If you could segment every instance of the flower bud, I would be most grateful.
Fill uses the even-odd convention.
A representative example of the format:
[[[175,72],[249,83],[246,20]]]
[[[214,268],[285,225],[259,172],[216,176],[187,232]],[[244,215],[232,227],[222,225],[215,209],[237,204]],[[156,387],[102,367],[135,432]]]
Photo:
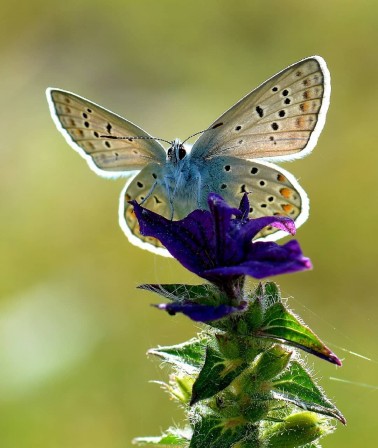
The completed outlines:
[[[293,448],[302,446],[313,441],[326,434],[330,433],[333,429],[328,420],[314,413],[306,411],[290,415],[284,421],[274,425],[264,432],[263,439],[266,439],[266,448]]]

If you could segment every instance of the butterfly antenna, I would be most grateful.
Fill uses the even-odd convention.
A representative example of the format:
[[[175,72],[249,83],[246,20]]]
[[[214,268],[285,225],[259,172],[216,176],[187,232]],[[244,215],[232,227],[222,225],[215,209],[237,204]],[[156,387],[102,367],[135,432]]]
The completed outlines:
[[[186,139],[181,143],[183,144],[191,138],[199,134],[201,134],[208,131],[216,128],[223,125],[223,123],[218,123],[204,130],[202,130],[191,135]]]
[[[113,139],[128,140],[130,141],[142,139],[147,140],[157,140],[165,142],[171,145],[172,143],[173,142],[164,139],[150,136],[134,136],[136,137],[130,136],[122,136],[104,135],[100,135],[101,138]]]

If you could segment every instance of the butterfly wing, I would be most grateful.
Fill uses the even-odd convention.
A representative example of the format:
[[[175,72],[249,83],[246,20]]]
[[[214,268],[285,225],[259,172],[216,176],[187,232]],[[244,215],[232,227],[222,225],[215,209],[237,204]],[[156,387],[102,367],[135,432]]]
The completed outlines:
[[[145,167],[134,177],[130,179],[122,191],[120,196],[119,209],[119,224],[131,243],[149,251],[165,256],[170,256],[168,252],[160,242],[159,240],[152,237],[143,236],[140,232],[139,224],[134,212],[133,207],[128,201],[135,200],[144,207],[155,212],[164,217],[170,218],[171,212],[166,190],[164,187],[162,167],[157,163],[152,162]]]
[[[119,210],[119,219],[121,227],[130,241],[134,244],[161,255],[170,255],[158,240],[140,235],[139,226],[132,207],[127,201],[135,199],[165,216],[168,212],[162,209],[169,207],[163,188],[155,182],[157,177],[161,178],[161,168],[166,162],[166,153],[163,147],[155,140],[150,139],[150,135],[134,124],[88,100],[70,92],[51,88],[46,91],[52,117],[57,127],[67,141],[87,162],[91,169],[101,176],[124,176],[135,170],[143,170],[127,183],[121,194]],[[131,137],[128,139],[114,139],[114,137]],[[156,206],[156,201],[160,201],[162,207]],[[146,139],[133,139],[133,137],[145,137]]]
[[[149,137],[151,136],[134,124],[88,100],[72,93],[58,89],[50,88],[46,92],[50,108],[51,114],[58,129],[64,136],[67,141],[82,157],[86,159],[91,169],[101,176],[122,176],[133,170],[139,170],[152,161],[165,163],[166,153],[163,147],[157,141],[149,139],[139,139],[133,140],[132,137]],[[130,139],[114,139],[114,137],[130,137]]]
[[[273,164],[266,162],[249,161],[230,156],[219,156],[211,159],[211,163],[206,164],[206,168],[203,173],[203,185],[201,185],[201,206],[207,209],[207,197],[210,192],[219,193],[231,206],[238,207],[244,193],[249,193],[248,197],[250,204],[249,219],[273,215],[287,216],[294,220],[298,228],[307,219],[309,210],[309,202],[306,194],[299,184],[291,174]],[[267,240],[275,240],[288,234],[273,227],[267,227],[260,232],[256,238],[263,238]]]
[[[192,158],[205,159],[220,155],[224,156],[229,155],[240,157],[244,159],[267,158],[278,161],[289,160],[302,157],[312,150],[324,125],[330,97],[330,76],[325,62],[319,55],[302,60],[278,73],[243,98],[220,117],[200,137],[195,143],[192,149]]]

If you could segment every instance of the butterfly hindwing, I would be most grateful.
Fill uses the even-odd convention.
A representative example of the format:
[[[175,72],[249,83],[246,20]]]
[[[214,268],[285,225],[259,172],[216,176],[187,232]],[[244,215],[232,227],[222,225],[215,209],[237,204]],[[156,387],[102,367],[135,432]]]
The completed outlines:
[[[193,157],[204,159],[217,155],[231,155],[245,159],[264,158],[274,160],[288,160],[301,157],[312,150],[323,127],[329,103],[330,91],[330,76],[324,60],[317,55],[303,60],[285,69],[265,82],[242,99],[215,121],[209,128],[195,143],[192,150]]]
[[[219,156],[211,158],[211,164],[206,165],[207,169],[204,175],[204,187],[202,191],[201,206],[205,206],[209,191],[219,193],[231,206],[238,207],[243,194],[247,192],[250,205],[249,218],[255,218],[274,215],[287,216],[294,220],[297,227],[308,218],[309,202],[306,194],[292,175],[280,168],[270,163],[253,161],[246,161],[235,157],[227,156],[223,157]],[[270,236],[266,239],[275,240],[287,234],[274,228],[265,228],[256,238]]]
[[[139,170],[152,161],[165,162],[166,156],[165,150],[157,141],[150,139],[132,139],[132,137],[151,137],[146,132],[132,123],[86,99],[72,93],[57,89],[47,89],[47,96],[50,106],[51,113],[58,128],[65,137],[69,144],[85,158],[92,169],[102,176],[107,176],[127,174],[128,171]],[[113,137],[130,137],[130,139],[117,139]]]
[[[164,256],[169,256],[168,252],[163,246],[158,239],[141,235],[138,221],[136,217],[132,206],[128,201],[135,200],[144,207],[166,218],[170,218],[171,212],[167,195],[166,190],[163,186],[163,175],[161,166],[157,163],[151,163],[145,167],[134,177],[128,181],[120,196],[119,213],[119,222],[121,227],[131,242],[136,245]]]

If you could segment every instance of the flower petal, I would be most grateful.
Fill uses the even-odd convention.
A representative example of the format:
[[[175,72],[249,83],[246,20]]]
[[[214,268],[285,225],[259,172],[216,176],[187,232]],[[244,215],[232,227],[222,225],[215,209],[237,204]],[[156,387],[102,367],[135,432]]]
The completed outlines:
[[[245,241],[249,241],[257,235],[264,227],[271,226],[277,228],[293,235],[296,233],[296,230],[294,221],[288,217],[282,216],[268,216],[249,220],[245,225],[241,227],[239,237]]]
[[[236,312],[241,311],[245,308],[246,304],[244,303],[238,307],[231,306],[223,304],[218,306],[203,305],[191,303],[184,302],[180,303],[174,302],[176,303],[166,303],[155,305],[153,305],[159,309],[167,311],[169,314],[174,315],[177,313],[182,313],[190,318],[195,321],[203,322],[207,322],[217,320]]]
[[[243,196],[239,209],[229,206],[218,194],[210,193],[208,199],[210,212],[206,210],[196,210],[180,221],[172,221],[138,205],[136,201],[131,201],[140,225],[140,230],[143,235],[152,236],[159,239],[168,250],[184,267],[215,284],[223,290],[229,290],[226,285],[234,279],[245,275],[249,275],[259,279],[269,276],[310,269],[312,264],[309,259],[303,256],[300,246],[296,241],[291,241],[281,246],[272,242],[253,242],[252,238],[267,226],[272,226],[293,234],[295,233],[295,224],[290,218],[282,216],[271,216],[254,219],[248,219],[249,204],[247,193]]]
[[[211,281],[223,276],[225,278],[240,275],[248,275],[258,279],[280,274],[291,273],[311,269],[312,267],[310,260],[304,257],[297,241],[293,240],[281,246],[273,242],[257,242],[252,244],[252,250],[248,255],[248,259],[237,265],[218,267],[202,273],[203,277]]]
[[[140,226],[141,235],[152,236],[160,240],[161,242],[174,257],[179,260],[182,265],[191,271],[199,275],[201,271],[208,269],[213,267],[215,258],[213,221],[210,212],[203,210],[195,210],[182,220],[178,221],[171,221],[149,210],[142,207],[135,201],[131,201]]]
[[[234,253],[237,253],[237,241],[230,237],[233,221],[231,216],[235,216],[236,219],[242,217],[242,213],[239,209],[232,207],[220,196],[214,193],[210,193],[208,197],[208,204],[212,216],[215,235],[215,245],[216,255],[215,264],[223,264],[227,258],[234,257]]]
[[[244,193],[239,206],[239,210],[241,211],[242,215],[242,219],[248,219],[249,210],[250,206],[247,193]]]

